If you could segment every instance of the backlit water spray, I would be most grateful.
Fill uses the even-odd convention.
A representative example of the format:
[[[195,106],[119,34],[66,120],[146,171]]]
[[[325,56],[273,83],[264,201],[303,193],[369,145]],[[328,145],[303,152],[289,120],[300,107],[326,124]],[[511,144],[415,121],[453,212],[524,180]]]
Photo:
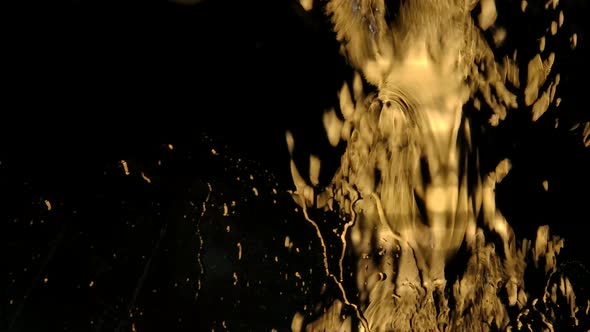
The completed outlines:
[[[337,299],[312,319],[296,314],[291,325],[294,331],[488,331],[504,330],[553,331],[557,314],[573,328],[579,325],[579,315],[587,315],[587,305],[579,306],[569,280],[557,270],[556,257],[563,246],[563,240],[550,234],[549,226],[540,226],[534,239],[518,241],[509,223],[495,206],[495,187],[510,170],[510,160],[504,159],[491,171],[481,167],[482,156],[478,144],[482,127],[497,127],[511,110],[530,113],[530,121],[537,121],[549,108],[560,106],[557,92],[560,76],[553,67],[556,54],[546,50],[546,43],[557,35],[566,18],[556,0],[535,4],[508,2],[512,9],[524,17],[528,9],[539,7],[552,17],[545,36],[538,40],[538,52],[526,59],[515,50],[498,58],[495,51],[509,38],[506,29],[496,24],[497,13],[495,1],[438,0],[410,1],[330,0],[326,7],[344,54],[357,73],[350,85],[346,82],[339,93],[339,112],[331,109],[324,114],[324,124],[329,141],[334,147],[345,141],[346,147],[340,165],[329,186],[318,189],[320,158],[311,157],[309,179],[303,178],[292,160],[291,169],[296,189],[292,194],[321,243],[326,282],[337,288]],[[340,214],[345,222],[335,232],[342,242],[342,249],[336,251],[325,244],[325,235],[311,215],[313,209],[331,210]],[[525,267],[532,264],[546,281],[540,296],[531,296],[524,284]],[[344,273],[343,261],[348,254],[357,258],[353,273]],[[357,293],[348,295],[343,284],[350,277],[355,278]],[[291,134],[287,132],[287,143],[292,154],[296,142]],[[463,257],[454,275],[448,266]],[[573,49],[577,42],[574,34],[568,37]],[[311,9],[314,3],[306,1],[303,8]],[[335,255],[338,265],[328,262]]]

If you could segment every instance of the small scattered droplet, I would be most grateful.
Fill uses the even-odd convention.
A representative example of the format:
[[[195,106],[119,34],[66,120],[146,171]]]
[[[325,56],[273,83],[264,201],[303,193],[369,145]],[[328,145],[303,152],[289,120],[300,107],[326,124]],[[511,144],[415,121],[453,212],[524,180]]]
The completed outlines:
[[[313,0],[299,0],[299,1],[301,5],[305,11],[311,11],[309,10],[313,9]]]
[[[292,249],[293,244],[290,239],[289,236],[286,236],[285,238],[284,245],[285,247],[290,249],[291,247]]]
[[[125,160],[121,160],[120,162],[124,170],[125,175],[129,175],[130,174],[127,163]]]
[[[144,172],[141,172],[141,175],[144,180],[149,184],[151,184],[151,180],[150,178],[146,176]]]
[[[558,21],[559,27],[562,27],[564,22],[564,16],[563,11],[560,11]]]
[[[575,32],[571,37],[570,42],[571,40],[572,48],[575,49],[577,45],[577,35]]]
[[[551,34],[554,35],[557,33],[558,25],[558,23],[554,21],[552,21],[551,26]]]

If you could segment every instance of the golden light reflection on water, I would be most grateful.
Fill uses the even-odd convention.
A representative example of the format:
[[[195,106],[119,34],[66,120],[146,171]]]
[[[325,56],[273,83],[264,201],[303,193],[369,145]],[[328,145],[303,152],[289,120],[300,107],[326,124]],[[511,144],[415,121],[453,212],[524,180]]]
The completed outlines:
[[[292,330],[327,331],[369,330],[374,331],[433,331],[552,330],[557,310],[566,311],[575,327],[582,310],[577,307],[570,281],[558,272],[556,259],[564,240],[550,234],[548,226],[539,227],[534,243],[526,239],[519,242],[510,225],[495,205],[495,187],[509,172],[511,160],[503,159],[494,170],[484,173],[480,166],[480,152],[473,138],[477,127],[466,110],[468,104],[477,112],[484,107],[491,110],[487,125],[496,126],[505,119],[510,110],[523,109],[531,113],[530,119],[535,122],[551,107],[558,106],[557,89],[561,76],[554,69],[556,54],[547,50],[547,40],[557,34],[565,19],[557,1],[548,1],[544,7],[554,18],[538,43],[540,52],[523,63],[517,61],[517,50],[498,61],[493,50],[508,38],[506,29],[495,24],[498,15],[495,1],[402,1],[397,8],[388,8],[384,1],[354,0],[330,0],[327,7],[343,51],[350,63],[358,72],[350,88],[346,82],[339,93],[342,121],[333,108],[324,114],[323,121],[330,144],[336,147],[343,139],[347,146],[339,169],[326,191],[316,191],[321,162],[313,155],[310,161],[309,180],[304,179],[292,160],[291,171],[296,189],[292,194],[321,243],[326,278],[337,286],[339,297],[318,319],[308,323],[300,313],[293,318]],[[328,263],[329,250],[318,225],[307,212],[309,208],[339,211],[346,216],[344,227],[339,236],[342,242],[338,269],[331,268]],[[359,302],[353,304],[344,290],[343,260],[349,245],[357,260],[356,274]],[[547,280],[542,297],[533,297],[525,290],[524,275],[529,256]],[[457,278],[447,281],[447,266],[464,249],[468,257]],[[362,87],[363,79],[375,87],[377,92],[366,94]],[[535,5],[522,1],[514,10],[525,12]],[[296,140],[287,132],[288,149],[292,154]],[[492,44],[483,35],[488,30],[493,32]],[[343,314],[344,308],[353,309],[354,314]],[[575,47],[576,34],[569,39]],[[508,314],[514,310],[520,313],[516,316]]]

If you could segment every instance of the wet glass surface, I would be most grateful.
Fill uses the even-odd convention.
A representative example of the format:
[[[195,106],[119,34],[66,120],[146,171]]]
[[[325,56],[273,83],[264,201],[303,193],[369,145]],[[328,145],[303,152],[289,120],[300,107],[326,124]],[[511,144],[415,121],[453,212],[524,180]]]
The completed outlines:
[[[224,330],[289,330],[294,311],[317,304],[322,283],[319,245],[312,229],[305,223],[286,190],[291,185],[258,162],[202,136],[197,143],[181,144],[141,145],[123,149],[114,147],[91,154],[78,154],[75,158],[66,151],[53,150],[51,156],[38,150],[26,158],[15,158],[15,150],[1,160],[3,189],[11,195],[3,200],[2,244],[3,248],[2,329],[8,331],[173,331]],[[588,262],[583,254],[584,238],[564,222],[551,224],[566,235],[567,249],[576,248],[562,267],[577,270],[577,261]],[[565,187],[565,199],[553,199],[545,210],[553,213],[555,208],[581,204],[566,183],[557,183]],[[328,214],[321,228],[327,229],[326,224],[339,225],[339,219]],[[577,271],[582,280],[571,279],[585,284],[585,270]],[[338,249],[338,239],[334,236],[330,248]],[[528,220],[541,219],[540,215],[528,214]],[[585,178],[578,172],[579,183]]]
[[[284,130],[290,129],[299,143],[295,161],[307,170],[309,153],[323,155],[324,170],[319,181],[326,185],[335,171],[342,149],[332,149],[322,131],[322,111],[337,101],[335,93],[349,73],[335,46],[327,41],[332,36],[313,33],[320,28],[302,19],[294,6],[275,4],[276,15],[261,15],[254,68],[257,79],[246,106],[254,109],[248,113],[232,104],[222,103],[210,118],[202,117],[185,140],[167,140],[166,144],[136,143],[99,143],[74,139],[69,143],[38,143],[3,144],[0,156],[0,182],[2,193],[0,233],[0,331],[211,331],[289,331],[296,311],[312,316],[317,308],[329,308],[337,293],[322,275],[323,261],[319,239],[288,191],[293,189]],[[552,232],[566,238],[566,245],[560,257],[559,271],[567,271],[580,299],[590,299],[586,232],[582,229],[588,221],[590,150],[584,146],[581,127],[572,130],[564,124],[582,120],[587,84],[582,74],[571,73],[564,82],[563,125],[555,129],[553,112],[534,125],[523,124],[518,115],[507,120],[508,125],[488,133],[490,153],[510,157],[514,167],[498,188],[498,205],[519,237],[533,238],[539,225],[550,224]],[[174,9],[168,13],[177,30],[169,30],[171,49],[181,58],[172,69],[163,65],[157,70],[176,72],[161,76],[180,81],[204,68],[189,58],[198,52],[186,45],[191,39],[190,21],[207,15],[192,9]],[[338,235],[345,223],[334,213],[313,211],[323,235],[330,265],[337,264],[342,243]],[[204,98],[198,84],[189,82],[183,91],[172,94],[196,109],[203,106],[193,101],[191,91]],[[583,53],[572,58],[573,68],[586,68]],[[92,73],[86,82],[101,76],[100,68],[79,64]],[[355,293],[352,277],[343,283],[345,289]],[[352,272],[355,261],[344,261],[346,272]],[[282,37],[273,36],[267,26],[273,26]],[[136,78],[130,72],[122,80]],[[169,117],[164,111],[153,117]],[[139,74],[141,65],[130,67]],[[222,81],[211,73],[206,78]],[[161,41],[152,47],[166,47]],[[210,41],[223,38],[213,34]],[[69,75],[80,75],[73,68]],[[535,284],[533,276],[526,281]]]

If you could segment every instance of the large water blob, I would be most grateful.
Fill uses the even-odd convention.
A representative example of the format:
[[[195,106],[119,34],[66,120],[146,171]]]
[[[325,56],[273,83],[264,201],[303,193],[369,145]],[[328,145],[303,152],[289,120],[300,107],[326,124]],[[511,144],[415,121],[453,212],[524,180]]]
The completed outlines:
[[[552,330],[557,315],[564,316],[570,327],[579,326],[578,317],[588,311],[578,307],[570,281],[557,271],[556,257],[563,245],[563,240],[550,234],[548,226],[539,227],[534,243],[525,239],[519,242],[511,227],[496,206],[495,187],[510,170],[510,160],[504,159],[491,170],[481,165],[480,139],[482,126],[496,126],[505,119],[509,110],[526,109],[535,122],[551,107],[558,107],[557,87],[561,77],[553,68],[556,54],[546,51],[546,39],[556,35],[565,18],[556,1],[543,4],[549,14],[554,16],[546,35],[540,39],[539,52],[532,55],[525,65],[516,51],[498,61],[494,52],[507,38],[506,30],[495,23],[497,17],[495,1],[414,1],[400,2],[332,0],[326,5],[348,61],[358,72],[350,87],[345,83],[339,94],[341,118],[332,109],[323,116],[329,142],[336,147],[342,139],[347,143],[340,167],[327,189],[318,190],[319,161],[314,156],[310,163],[310,180],[303,179],[292,160],[291,169],[296,189],[292,196],[304,210],[305,218],[314,228],[322,246],[326,280],[337,288],[338,297],[324,313],[311,321],[298,314],[293,319],[292,330],[327,331],[369,330],[374,331],[441,331]],[[340,213],[346,222],[338,234],[343,243],[338,266],[329,263],[330,250],[318,225],[309,214],[309,209],[328,209]],[[358,301],[353,301],[342,285],[346,278],[343,263],[348,247],[357,259],[355,274]],[[525,287],[524,275],[527,264],[536,267],[547,281],[541,297],[532,297]],[[448,263],[457,262],[459,253],[465,256],[456,274],[449,273]],[[292,153],[296,141],[287,132],[287,143]],[[524,1],[515,10],[525,13],[529,4]],[[372,85],[373,91],[366,93],[363,80]],[[482,114],[488,115],[487,122],[481,123]],[[575,33],[570,39],[575,47]]]

